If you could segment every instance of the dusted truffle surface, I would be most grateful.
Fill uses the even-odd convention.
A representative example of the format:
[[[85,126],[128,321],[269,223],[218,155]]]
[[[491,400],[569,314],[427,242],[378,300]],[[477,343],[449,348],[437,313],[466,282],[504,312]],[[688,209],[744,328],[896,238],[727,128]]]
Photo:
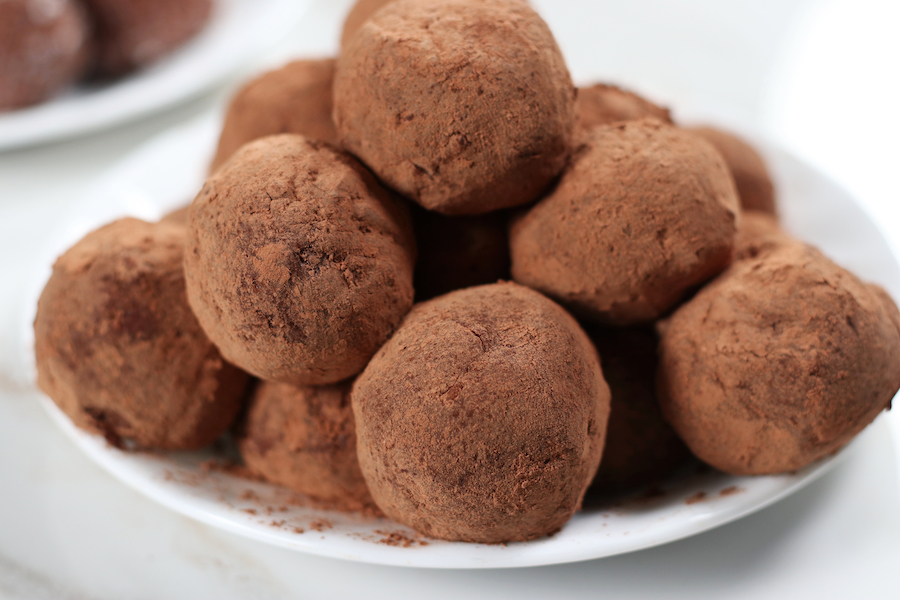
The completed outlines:
[[[418,251],[418,258],[414,274],[416,301],[422,301],[458,289],[495,282],[501,279],[509,279],[509,253],[507,229],[507,216],[502,213],[463,217],[446,216],[414,207],[412,213]]]
[[[250,472],[343,510],[350,510],[374,506],[362,475],[357,457],[355,426],[350,400],[351,382],[315,387],[297,387],[284,383],[261,382],[250,403],[238,442],[241,454]]]
[[[80,3],[72,0],[2,0],[0,4],[0,111],[24,106],[42,101],[78,79],[87,65],[90,27],[84,10]]]
[[[362,25],[366,21],[379,9],[393,0],[358,0],[353,6],[347,15],[342,29],[341,40],[341,48],[347,47],[349,41]]]
[[[185,256],[188,298],[203,328],[229,361],[262,378],[300,385],[334,383],[358,373],[408,312],[413,302],[412,275],[415,251],[406,211],[377,184],[375,178],[353,159],[325,143],[287,134],[259,139],[245,146],[208,180],[191,206],[189,239]]]
[[[336,143],[336,135],[332,120],[332,91],[335,61],[331,59],[319,60],[302,60],[291,62],[279,69],[267,72],[249,82],[239,90],[229,105],[216,154],[211,167],[212,172],[223,164],[238,148],[246,143],[265,136],[283,133],[294,133],[331,143]]]
[[[190,206],[189,204],[181,208],[176,209],[164,215],[160,220],[161,223],[166,223],[187,226],[189,223]]]
[[[647,117],[653,117],[663,122],[672,123],[671,115],[668,109],[658,106],[636,94],[613,85],[603,84],[597,84],[587,87],[578,89],[576,104],[576,115],[577,129],[583,131],[602,125],[607,125],[615,122],[635,120]]]
[[[774,187],[764,161],[752,146],[734,134],[710,127],[697,127],[689,130],[709,141],[723,156],[734,178],[743,210],[764,212],[775,215],[776,211]]]
[[[621,489],[650,484],[670,474],[690,458],[690,452],[671,427],[664,419],[658,401],[655,380],[657,365],[657,337],[651,328],[605,329],[590,326],[587,330],[599,353],[604,375],[611,391],[611,408],[603,457],[591,488],[598,489]]]
[[[189,40],[206,24],[212,9],[212,0],[82,0],[88,8],[95,26],[96,66],[97,73],[102,76],[117,76],[150,64]]]
[[[686,132],[651,118],[593,128],[554,191],[513,223],[510,236],[513,279],[547,294],[588,318],[619,325],[650,321],[667,311],[689,289],[723,270],[730,263],[738,212],[738,202],[732,179],[721,157],[709,144]]]
[[[58,259],[40,299],[35,324],[35,349],[38,371],[38,384],[79,427],[105,435],[110,442],[120,446],[124,440],[132,440],[144,447],[164,449],[195,449],[207,445],[224,432],[237,414],[248,376],[225,362],[204,334],[187,304],[182,263],[185,229],[176,225],[154,224],[124,218],[87,235]]]
[[[335,76],[334,119],[341,145],[362,159],[387,184],[427,208],[447,214],[477,214],[534,200],[562,170],[568,155],[574,124],[575,90],[561,54],[545,22],[522,0],[395,0],[366,21],[341,54]]]
[[[755,257],[738,261],[661,324],[659,387],[664,415],[698,458],[725,472],[743,475],[791,472],[840,449],[888,406],[900,386],[900,334],[897,309],[879,288],[863,283],[812,248],[798,243],[776,247]]]
[[[352,393],[360,463],[374,500],[389,517],[424,534],[443,539],[489,543],[536,538],[557,531],[578,507],[600,461],[609,410],[609,394],[594,347],[574,319],[559,306],[538,293],[510,282],[459,290],[416,306],[355,382]]]

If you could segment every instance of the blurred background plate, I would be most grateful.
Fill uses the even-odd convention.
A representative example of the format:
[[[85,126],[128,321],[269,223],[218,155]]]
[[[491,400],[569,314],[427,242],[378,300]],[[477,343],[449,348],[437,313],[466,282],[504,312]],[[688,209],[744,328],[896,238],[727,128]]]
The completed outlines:
[[[79,431],[46,397],[43,402],[55,422],[86,455],[121,481],[167,507],[212,526],[273,545],[318,555],[379,564],[436,568],[493,568],[549,565],[605,557],[646,548],[691,536],[748,515],[797,491],[827,471],[839,458],[853,452],[858,441],[837,455],[792,474],[769,477],[735,477],[709,470],[687,472],[662,483],[659,490],[621,501],[592,503],[555,535],[531,542],[496,545],[453,543],[421,538],[410,530],[387,521],[308,508],[292,503],[280,488],[245,480],[208,466],[212,454],[184,453],[155,454],[123,452],[108,445],[103,438]],[[85,198],[71,205],[58,230],[48,231],[46,248],[35,257],[34,277],[25,288],[23,312],[21,358],[30,363],[4,366],[32,372],[31,327],[36,301],[56,256],[91,230],[125,214],[152,221],[189,202],[201,186],[218,136],[220,115],[210,114],[159,136],[114,166]],[[900,290],[900,269],[876,228],[848,195],[818,172],[761,140],[754,140],[770,166],[778,189],[784,225],[793,234],[820,247],[829,256],[867,280],[879,282],[895,294]]]
[[[215,0],[211,19],[204,29],[184,45],[145,69],[103,85],[78,85],[58,96],[36,105],[8,112],[0,112],[0,151],[71,137],[110,127],[169,107],[208,90],[282,38],[294,28],[308,7],[311,0]]]

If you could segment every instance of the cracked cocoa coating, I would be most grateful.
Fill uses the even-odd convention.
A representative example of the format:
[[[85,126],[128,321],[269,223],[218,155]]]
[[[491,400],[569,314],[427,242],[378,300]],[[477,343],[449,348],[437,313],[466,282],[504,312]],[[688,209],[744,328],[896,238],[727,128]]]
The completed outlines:
[[[609,410],[609,394],[595,349],[574,319],[555,303],[536,292],[513,283],[498,283],[454,292],[417,305],[354,383],[351,400],[356,419],[360,465],[374,500],[389,517],[427,535],[441,539],[490,543],[533,539],[557,531],[578,508],[600,460]]]
[[[729,264],[738,215],[738,202],[733,182],[721,157],[712,147],[695,136],[652,118],[593,128],[554,191],[513,222],[510,237],[513,278],[556,299],[586,318],[619,325],[652,321],[672,307],[688,289],[714,276]]]
[[[147,66],[185,43],[201,30],[209,19],[212,9],[212,0],[82,0],[90,13],[95,27],[94,38],[96,48],[95,65],[96,74],[103,77],[114,77]]]
[[[657,105],[632,92],[613,85],[599,83],[591,86],[578,89],[576,101],[576,129],[580,131],[587,131],[601,125],[607,125],[615,122],[635,120],[643,118],[652,117],[667,123],[672,123],[671,115],[669,109]]]
[[[247,83],[236,93],[228,108],[216,153],[210,170],[214,171],[233,155],[236,150],[246,143],[265,136],[283,133],[293,133],[336,144],[336,135],[332,120],[332,91],[335,61],[331,59],[293,61],[278,69],[267,72]]]
[[[394,0],[358,0],[348,13],[343,26],[341,36],[341,48],[347,47],[350,40],[363,24],[366,21],[379,9]]]
[[[504,212],[496,212],[483,215],[454,217],[428,211],[412,205],[412,213],[418,252],[418,257],[414,274],[416,301],[422,301],[456,290],[510,278],[509,248],[507,231],[508,219]]]
[[[187,303],[182,261],[186,228],[125,218],[90,233],[57,260],[39,302],[34,328],[39,387],[81,428],[103,434],[115,446],[132,440],[142,447],[171,450],[200,448],[210,443],[228,428],[238,411],[247,382],[246,374],[225,362],[199,326]]]
[[[447,214],[477,214],[525,203],[537,198],[565,166],[573,134],[575,90],[559,48],[545,23],[523,0],[397,0],[379,10],[354,35],[338,60],[334,92],[334,120],[341,145],[363,160],[387,184],[426,208]]]
[[[657,350],[658,338],[652,328],[613,329],[588,326],[586,330],[599,352],[604,376],[610,388],[611,402],[606,441],[600,466],[591,486],[595,490],[606,490],[632,488],[653,483],[667,476],[690,459],[690,452],[663,417],[658,400],[655,381],[657,366]]]
[[[695,127],[688,130],[707,140],[722,154],[734,178],[743,209],[765,212],[773,215],[777,214],[774,186],[764,161],[753,147],[735,134],[711,127]]]
[[[356,510],[374,505],[359,466],[357,455],[355,426],[350,400],[351,381],[331,385],[299,387],[277,382],[261,382],[250,402],[238,441],[241,454],[250,472],[272,482],[287,487],[341,510]]]
[[[43,101],[77,80],[85,70],[89,57],[91,27],[81,3],[71,0],[2,0],[0,4],[0,111],[17,108]]]
[[[739,260],[660,325],[661,336],[659,377],[660,399],[664,415],[697,457],[719,469],[737,475],[785,473],[796,470],[841,448],[889,405],[900,384],[900,313],[880,287],[865,284],[809,246],[798,243],[774,247],[756,257]]]
[[[358,162],[327,144],[291,134],[263,138],[243,146],[231,160],[209,178],[191,207],[189,239],[185,256],[188,297],[200,323],[228,360],[261,378],[300,385],[335,383],[359,372],[407,313],[413,302],[412,271],[416,256],[406,208],[393,199]]]

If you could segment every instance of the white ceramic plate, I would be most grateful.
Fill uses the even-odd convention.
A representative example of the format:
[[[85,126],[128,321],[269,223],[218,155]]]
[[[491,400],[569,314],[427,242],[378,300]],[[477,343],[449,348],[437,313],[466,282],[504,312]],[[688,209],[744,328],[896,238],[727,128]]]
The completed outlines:
[[[664,494],[639,496],[578,513],[558,534],[536,541],[503,545],[453,543],[421,538],[409,529],[385,521],[291,505],[289,492],[276,487],[241,479],[222,471],[202,467],[211,454],[174,453],[165,455],[122,452],[108,445],[102,438],[81,432],[46,398],[44,403],[57,425],[92,459],[116,477],[156,501],[207,524],[268,543],[320,555],[379,564],[440,568],[489,568],[533,566],[585,560],[638,550],[690,536],[752,513],[792,493],[826,472],[838,460],[854,449],[855,442],[836,456],[793,474],[770,477],[734,477],[712,471],[691,471],[661,484]],[[53,241],[37,260],[42,266],[25,294],[33,307],[54,257],[94,227],[126,214],[152,220],[188,201],[198,191],[217,137],[219,118],[212,116],[164,134],[122,161],[84,201],[76,204],[60,230],[48,234]],[[794,234],[819,246],[836,260],[866,278],[880,283],[895,295],[900,288],[900,270],[874,225],[844,192],[826,178],[782,152],[757,142],[768,160],[779,188],[784,225]],[[27,339],[30,335],[30,321],[22,326]]]
[[[101,85],[78,85],[58,96],[40,104],[8,112],[0,112],[0,150],[57,140],[109,127],[168,107],[198,94],[214,85],[268,46],[282,38],[298,21],[309,5],[311,0],[215,0],[210,22],[197,36],[171,54],[145,69],[110,83]]]

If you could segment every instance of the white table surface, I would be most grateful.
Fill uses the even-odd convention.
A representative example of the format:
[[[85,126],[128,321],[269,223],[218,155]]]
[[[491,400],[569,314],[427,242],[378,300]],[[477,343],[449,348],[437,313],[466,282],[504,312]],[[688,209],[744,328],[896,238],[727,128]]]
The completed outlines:
[[[882,416],[870,429],[858,451],[826,477],[793,496],[753,516],[694,538],[638,553],[572,565],[488,572],[415,570],[369,566],[309,556],[270,547],[210,528],[174,514],[137,494],[96,468],[53,426],[28,389],[25,373],[0,370],[0,598],[133,599],[167,598],[508,598],[900,598],[900,455],[899,414]],[[571,1],[532,0],[557,33],[577,82],[601,78],[626,84],[674,107],[676,118],[705,118],[765,133],[827,171],[857,194],[895,249],[900,248],[900,199],[893,178],[897,164],[896,67],[900,53],[890,34],[899,28],[898,11],[891,2],[822,0]],[[10,357],[19,317],[16,291],[43,227],[68,204],[79,200],[92,183],[118,159],[163,129],[220,106],[242,73],[227,87],[165,114],[79,140],[0,154],[0,317],[0,356]],[[256,63],[256,69],[291,57],[333,54],[346,1],[320,0],[288,39]],[[836,91],[834,81],[850,81],[856,86]]]

